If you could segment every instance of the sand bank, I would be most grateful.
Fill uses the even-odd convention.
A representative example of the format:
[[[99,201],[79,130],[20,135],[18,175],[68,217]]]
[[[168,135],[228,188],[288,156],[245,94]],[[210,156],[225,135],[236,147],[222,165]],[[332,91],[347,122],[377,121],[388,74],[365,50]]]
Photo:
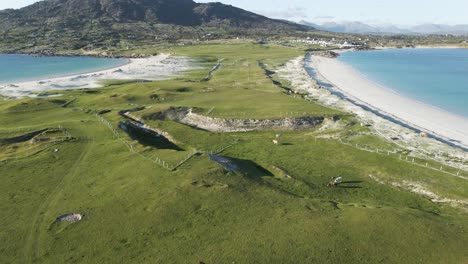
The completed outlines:
[[[189,58],[171,56],[167,54],[161,54],[159,55],[146,58],[130,59],[126,65],[100,71],[63,77],[45,79],[41,80],[16,83],[4,85],[0,85],[0,95],[4,96],[17,98],[29,96],[34,97],[43,92],[53,90],[61,90],[83,88],[96,88],[101,86],[103,80],[161,80],[170,78],[175,76],[181,72],[188,70],[192,68],[192,62]]]

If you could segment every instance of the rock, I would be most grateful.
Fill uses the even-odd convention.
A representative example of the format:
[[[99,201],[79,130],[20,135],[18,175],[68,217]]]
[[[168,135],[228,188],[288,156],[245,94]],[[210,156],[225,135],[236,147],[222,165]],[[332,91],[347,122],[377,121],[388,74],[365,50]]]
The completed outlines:
[[[183,107],[173,107],[166,111],[158,113],[145,117],[146,119],[167,120],[171,120],[197,128],[213,132],[243,132],[257,130],[287,130],[308,129],[313,128],[320,124],[324,121],[324,117],[317,116],[291,117],[272,119],[235,119],[213,118],[194,113],[191,108]]]
[[[68,213],[70,214],[65,214],[60,216],[56,218],[56,222],[62,222],[75,223],[80,221],[83,219],[83,215],[82,215],[78,213]]]

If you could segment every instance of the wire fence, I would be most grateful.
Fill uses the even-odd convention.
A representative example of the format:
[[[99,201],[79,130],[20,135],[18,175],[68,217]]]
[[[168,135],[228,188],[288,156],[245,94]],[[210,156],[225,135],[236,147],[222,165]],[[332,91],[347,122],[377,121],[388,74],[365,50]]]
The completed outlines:
[[[382,155],[391,156],[397,158],[402,161],[421,167],[426,168],[447,174],[453,176],[466,180],[468,180],[467,172],[458,168],[453,167],[445,165],[443,166],[439,166],[435,167],[427,162],[419,160],[415,157],[409,156],[411,155],[401,154],[396,151],[392,151],[383,149],[373,148],[369,146],[346,142],[339,138],[338,137],[338,141],[342,144],[354,147],[361,150]]]
[[[227,145],[217,149],[213,150],[209,150],[199,151],[200,154],[219,154],[223,152],[227,149],[232,147],[240,142],[240,139],[235,139],[233,142]]]
[[[174,171],[178,168],[184,164],[193,157],[198,154],[200,153],[196,150],[191,153],[185,158],[177,164],[176,165],[172,167],[172,171]]]
[[[110,122],[103,117],[97,113],[95,115],[97,119],[107,126],[112,132],[113,133],[115,138],[120,140],[120,141],[126,145],[131,152],[135,152],[134,149],[133,145],[130,143],[120,135],[120,134],[113,126]]]
[[[431,157],[431,153],[428,152],[422,149],[417,149],[419,150],[414,149],[413,152],[420,152],[423,156],[424,154],[424,159],[428,159],[433,161],[436,162],[440,163],[441,161],[436,159],[436,158]],[[379,136],[383,138],[386,138],[386,136],[378,129],[374,127],[374,129]],[[400,147],[405,149],[408,148],[408,147],[397,142],[391,142],[394,144]],[[450,167],[454,168],[451,166],[450,166]]]
[[[176,170],[196,155],[199,154],[218,154],[238,143],[240,141],[237,139],[231,143],[218,149],[209,151],[195,150],[190,153],[184,158],[176,164],[173,164],[157,156],[153,157],[148,156],[136,150],[136,147],[130,142],[123,137],[121,135],[107,119],[97,113],[95,115],[97,119],[107,126],[111,130],[117,140],[118,138],[122,143],[126,145],[130,152],[134,153],[138,155],[146,160],[150,161],[170,171],[174,171]],[[153,131],[157,131],[155,129],[151,129],[148,125],[147,128]]]

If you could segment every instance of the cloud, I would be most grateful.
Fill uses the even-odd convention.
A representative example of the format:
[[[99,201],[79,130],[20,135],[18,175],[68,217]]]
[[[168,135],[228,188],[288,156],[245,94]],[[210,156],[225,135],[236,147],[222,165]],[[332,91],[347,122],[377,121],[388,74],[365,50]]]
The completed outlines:
[[[290,7],[284,10],[256,10],[255,12],[271,18],[287,19],[300,18],[307,18],[306,9],[302,7]]]
[[[336,18],[333,16],[329,16],[323,15],[325,16],[318,16],[314,17],[314,19],[319,20],[333,20]]]

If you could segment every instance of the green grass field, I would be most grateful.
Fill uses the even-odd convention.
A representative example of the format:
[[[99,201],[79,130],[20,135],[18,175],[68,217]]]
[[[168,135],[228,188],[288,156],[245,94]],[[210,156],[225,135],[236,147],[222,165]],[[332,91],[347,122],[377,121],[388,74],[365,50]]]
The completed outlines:
[[[37,146],[28,142],[0,146],[0,263],[461,263],[468,263],[468,215],[466,207],[434,203],[423,195],[373,180],[372,175],[383,181],[417,183],[441,197],[456,200],[468,200],[468,182],[463,179],[408,163],[391,156],[367,152],[341,143],[337,140],[317,137],[328,133],[341,135],[347,142],[392,149],[394,145],[370,135],[357,135],[367,129],[356,126],[343,126],[337,131],[320,131],[316,129],[281,132],[281,144],[277,146],[271,143],[278,131],[265,131],[238,133],[212,133],[167,120],[145,120],[145,124],[168,133],[180,149],[164,148],[136,141],[117,126],[123,119],[117,111],[145,106],[150,107],[134,114],[142,118],[174,106],[193,107],[198,113],[223,118],[279,118],[287,116],[341,116],[344,122],[350,122],[354,118],[345,113],[315,104],[288,93],[282,88],[273,84],[260,65],[264,63],[269,71],[304,53],[296,49],[247,44],[193,46],[141,52],[169,52],[198,59],[204,68],[191,71],[176,79],[145,83],[111,81],[103,89],[65,91],[62,97],[51,99],[25,99],[0,102],[0,139],[7,139],[37,130],[62,128],[74,138],[51,145],[44,143]],[[220,154],[234,158],[247,171],[243,174],[228,173],[205,154],[197,154],[173,171],[158,164],[156,158],[174,166],[195,151],[205,153],[221,149],[237,141]],[[73,212],[84,214],[84,220],[74,224],[53,224],[57,216]],[[225,60],[209,81],[203,79],[220,58]],[[338,187],[326,187],[330,179],[341,175],[345,182]],[[96,117],[95,112],[104,110],[112,110],[100,116],[111,123],[112,129]],[[62,108],[55,100],[74,101]]]

